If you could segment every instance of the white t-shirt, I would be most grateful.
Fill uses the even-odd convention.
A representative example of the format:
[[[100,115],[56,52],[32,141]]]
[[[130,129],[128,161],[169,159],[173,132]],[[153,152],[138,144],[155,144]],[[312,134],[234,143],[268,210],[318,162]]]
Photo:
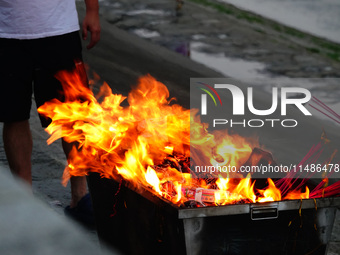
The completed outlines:
[[[75,0],[0,0],[0,38],[27,39],[33,39],[59,35],[65,34],[79,30],[78,16],[75,4]]]

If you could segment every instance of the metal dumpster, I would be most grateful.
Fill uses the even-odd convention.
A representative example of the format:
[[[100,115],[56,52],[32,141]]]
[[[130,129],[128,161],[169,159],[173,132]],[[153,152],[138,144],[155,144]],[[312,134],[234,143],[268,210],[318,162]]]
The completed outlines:
[[[116,248],[123,254],[209,254],[216,255],[221,254],[236,255],[280,255],[325,254],[327,250],[327,245],[330,239],[336,211],[336,207],[340,206],[340,197],[300,200],[294,200],[252,204],[241,204],[211,207],[191,208],[180,208],[157,196],[146,188],[139,188],[139,190],[122,180],[118,181],[102,178],[97,173],[91,173],[88,178],[88,182],[93,202],[98,234],[101,241]]]

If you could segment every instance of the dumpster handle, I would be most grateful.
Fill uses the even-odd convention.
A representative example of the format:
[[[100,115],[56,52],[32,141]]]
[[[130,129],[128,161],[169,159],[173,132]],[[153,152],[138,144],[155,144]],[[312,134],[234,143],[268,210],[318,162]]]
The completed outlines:
[[[261,220],[270,219],[274,219],[278,218],[278,210],[277,206],[265,207],[267,206],[259,207],[261,206],[257,206],[255,207],[251,207],[250,210],[250,215],[252,220]]]

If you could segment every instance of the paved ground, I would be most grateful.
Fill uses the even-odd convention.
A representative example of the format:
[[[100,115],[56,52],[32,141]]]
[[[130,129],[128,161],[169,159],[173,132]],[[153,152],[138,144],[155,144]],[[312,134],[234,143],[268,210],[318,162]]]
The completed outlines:
[[[294,31],[250,13],[240,11],[231,5],[224,5],[217,1],[189,0],[185,1],[183,6],[176,16],[175,7],[175,1],[163,0],[149,0],[141,2],[137,0],[129,0],[115,1],[105,0],[102,4],[102,15],[110,23],[120,28],[143,37],[152,42],[173,50],[184,51],[183,47],[187,44],[189,50],[216,55],[221,55],[233,59],[234,65],[240,60],[252,61],[266,65],[261,72],[273,76],[282,75],[290,77],[339,77],[340,66],[339,59],[331,58],[331,44],[334,49],[338,46],[326,41],[322,41],[323,47],[314,37]],[[230,69],[228,76],[234,76],[235,69]],[[248,77],[245,69],[242,76]],[[325,46],[328,42],[329,49]],[[338,49],[333,53],[339,53]]]

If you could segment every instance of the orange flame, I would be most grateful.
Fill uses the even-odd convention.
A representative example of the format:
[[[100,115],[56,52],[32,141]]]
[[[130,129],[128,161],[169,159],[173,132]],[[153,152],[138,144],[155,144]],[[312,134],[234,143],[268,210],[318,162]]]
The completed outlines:
[[[155,190],[158,194],[162,195],[162,193],[160,189],[160,181],[157,176],[156,172],[155,172],[149,165],[145,174],[145,178],[148,184],[150,184]]]
[[[309,197],[310,192],[308,187],[306,185],[306,190],[303,194],[300,190],[293,190],[288,193],[285,197],[286,200],[303,199],[308,199]]]
[[[281,200],[281,193],[279,189],[277,189],[274,183],[271,179],[267,179],[269,185],[268,185],[267,189],[263,190],[259,190],[260,194],[264,197],[259,198],[258,201],[259,202],[277,201]]]
[[[65,170],[64,177],[86,175],[90,172],[98,172],[103,177],[115,179],[120,176],[137,186],[151,187],[156,194],[165,198],[175,204],[181,204],[189,200],[200,199],[202,203],[229,204],[243,200],[247,202],[254,202],[276,201],[281,199],[281,194],[272,180],[268,179],[269,186],[264,190],[258,190],[259,196],[257,196],[250,175],[241,179],[231,179],[241,176],[229,176],[217,179],[215,187],[202,179],[193,178],[188,171],[183,171],[190,166],[182,166],[175,160],[166,165],[158,166],[171,154],[170,162],[177,154],[184,158],[190,157],[196,165],[233,165],[239,167],[247,160],[252,150],[252,146],[245,138],[235,135],[231,136],[225,132],[208,133],[206,124],[200,122],[195,110],[191,112],[177,104],[173,104],[173,99],[168,100],[169,93],[165,85],[157,81],[149,75],[140,78],[138,86],[130,92],[127,98],[122,95],[112,94],[111,90],[107,84],[103,84],[98,97],[105,96],[100,104],[82,79],[82,74],[78,69],[73,72],[61,72],[56,76],[62,83],[65,93],[65,102],[53,100],[45,104],[38,109],[39,113],[51,118],[52,122],[46,130],[52,136],[47,140],[49,144],[60,138],[64,138],[68,142],[78,144],[71,152],[68,166]],[[304,193],[288,194],[287,199],[308,198],[309,192]],[[122,108],[121,103],[126,99],[130,105]],[[178,164],[175,168],[172,164]]]

